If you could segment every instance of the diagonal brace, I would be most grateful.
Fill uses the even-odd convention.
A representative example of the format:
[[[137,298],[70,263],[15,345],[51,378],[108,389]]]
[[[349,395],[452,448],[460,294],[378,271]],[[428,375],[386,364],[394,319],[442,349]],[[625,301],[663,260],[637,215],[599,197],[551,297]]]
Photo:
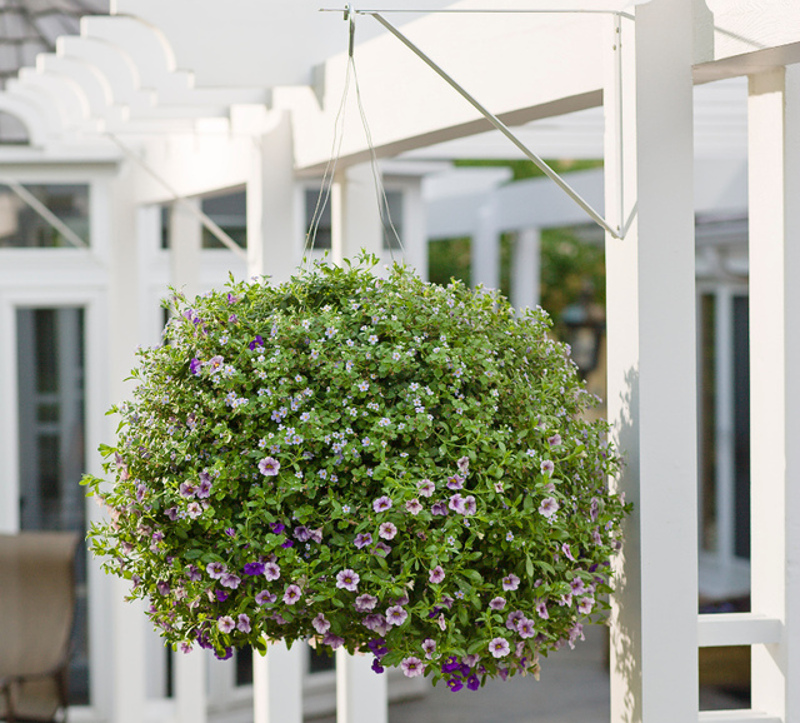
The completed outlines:
[[[591,219],[609,233],[613,238],[620,239],[624,238],[626,229],[614,228],[565,180],[542,159],[525,145],[506,125],[470,94],[447,73],[403,34],[376,11],[369,11],[349,10],[358,14],[370,15],[374,18],[413,52],[441,77],[478,111],[498,130],[504,135],[529,159],[548,177],[553,181],[584,210]]]

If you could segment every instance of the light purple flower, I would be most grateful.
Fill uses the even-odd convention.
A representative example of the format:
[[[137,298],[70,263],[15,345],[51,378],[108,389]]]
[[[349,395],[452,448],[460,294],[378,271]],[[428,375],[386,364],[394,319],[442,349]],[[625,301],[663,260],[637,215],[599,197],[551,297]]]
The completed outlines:
[[[244,633],[251,633],[251,625],[249,615],[242,613],[237,616],[238,617],[236,626],[238,630]]]
[[[450,477],[448,477],[446,485],[449,489],[454,490],[459,490],[463,488],[464,478],[457,474]]]
[[[189,481],[185,481],[180,484],[179,491],[180,495],[185,498],[188,499],[194,498],[198,490],[197,486],[193,483]]]
[[[393,539],[397,533],[397,528],[393,523],[389,522],[385,522],[380,525],[379,530],[379,536],[384,539],[389,540]]]
[[[423,507],[417,498],[413,498],[405,503],[406,510],[411,514],[415,516],[422,511]]]
[[[562,437],[557,433],[552,436],[548,438],[548,443],[552,446],[559,446],[562,442]]]
[[[330,646],[334,650],[340,647],[344,644],[344,638],[334,635],[329,632],[325,634],[325,635],[322,641],[323,644]]]
[[[450,497],[448,505],[449,508],[458,514],[465,514],[466,511],[464,499],[459,492]]]
[[[198,358],[193,358],[190,362],[189,368],[192,375],[199,375],[202,364]]]
[[[378,613],[370,613],[363,619],[362,624],[370,630],[382,636],[386,635],[391,627],[384,616]]]
[[[159,594],[164,595],[168,595],[170,591],[170,585],[165,581],[159,581],[156,586]]]
[[[586,590],[585,582],[581,578],[576,576],[570,581],[570,585],[571,589],[573,595],[579,595],[583,594]]]
[[[508,641],[500,637],[495,637],[489,644],[489,652],[496,658],[500,658],[509,654],[510,648]]]
[[[234,630],[235,626],[235,622],[231,616],[223,616],[218,619],[217,624],[218,629],[224,634],[228,634]]]
[[[202,479],[197,489],[196,496],[201,499],[206,499],[210,497],[212,486],[210,479]]]
[[[541,600],[535,604],[535,609],[538,615],[542,619],[549,619],[549,614],[547,608],[546,602],[543,600]]]
[[[221,355],[217,355],[209,359],[206,363],[210,368],[213,373],[217,372],[221,370],[224,364],[224,359]]]
[[[595,521],[598,519],[599,511],[599,501],[596,497],[592,497],[590,507],[590,516],[593,521]]]
[[[559,505],[555,499],[551,497],[546,497],[541,503],[538,510],[540,514],[550,519],[556,514],[559,509]]]
[[[417,483],[417,485],[420,495],[426,497],[431,497],[435,490],[435,485],[431,480],[427,479],[423,479]]]
[[[468,495],[464,500],[464,513],[467,517],[475,514],[477,510],[476,500],[473,495]]]
[[[257,605],[262,606],[273,603],[277,600],[277,596],[267,590],[261,590],[255,597],[255,601]]]
[[[198,502],[194,501],[187,506],[187,513],[191,519],[195,519],[202,514],[203,509]]]
[[[437,643],[432,639],[429,638],[424,640],[422,644],[422,648],[425,653],[427,658],[431,658],[436,649]]]
[[[288,605],[294,605],[300,598],[302,593],[301,589],[298,585],[294,584],[290,584],[286,589],[283,597],[283,601]]]
[[[531,620],[527,618],[523,618],[517,625],[517,630],[521,638],[529,638],[533,637],[536,633],[534,624]]]
[[[364,593],[356,598],[354,605],[357,612],[369,612],[374,609],[378,601],[377,597]]]
[[[445,576],[443,568],[439,564],[429,571],[429,581],[432,583],[437,584],[442,582]]]
[[[274,562],[267,562],[264,566],[264,576],[268,581],[272,581],[277,580],[280,576],[280,568],[278,564]]]
[[[497,596],[490,601],[489,606],[492,610],[500,611],[506,606],[506,601],[503,597]]]
[[[580,613],[585,614],[589,614],[592,610],[595,602],[593,598],[589,597],[584,597],[580,599],[577,607]]]
[[[516,631],[518,626],[519,622],[525,618],[524,613],[520,610],[515,610],[508,615],[505,625],[508,629]]]
[[[366,547],[372,543],[373,539],[371,533],[360,533],[355,536],[354,544],[358,549],[362,549]]]
[[[220,579],[220,584],[225,587],[232,589],[236,589],[240,586],[241,582],[241,578],[236,575],[232,573],[224,573]]]
[[[386,611],[386,616],[387,622],[394,626],[399,626],[408,618],[408,614],[403,607],[399,605],[389,607]]]
[[[431,514],[435,515],[448,516],[447,506],[445,502],[441,501],[433,504],[431,508]]]
[[[417,677],[423,674],[425,665],[419,658],[412,656],[402,660],[401,665],[404,675],[410,678]]]
[[[567,558],[572,561],[577,562],[573,555],[570,548],[569,544],[565,542],[561,546],[562,551]]]
[[[244,565],[243,572],[245,575],[252,576],[257,576],[263,574],[265,567],[264,563],[258,562],[249,562]]]
[[[520,578],[514,574],[510,573],[502,579],[502,585],[504,590],[511,591],[517,590],[520,582]]]
[[[259,471],[265,476],[276,476],[279,472],[280,464],[277,460],[270,456],[259,461],[258,466]]]
[[[540,464],[540,469],[542,473],[547,474],[551,474],[554,470],[554,463],[550,460],[543,460]]]
[[[391,551],[391,547],[382,541],[378,541],[372,550],[373,554],[380,555],[384,557],[388,555]]]
[[[319,613],[312,621],[312,625],[319,634],[323,635],[329,631],[331,624],[325,617],[323,613]]]
[[[569,634],[569,647],[574,650],[576,639],[585,640],[585,637],[583,631],[583,625],[580,623],[576,623],[570,631]]]
[[[463,456],[457,460],[457,464],[459,471],[462,475],[467,475],[469,470],[469,457]]]
[[[603,541],[598,529],[594,528],[591,534],[593,542],[597,545],[601,545]]]
[[[336,587],[338,588],[347,590],[353,592],[357,590],[357,586],[360,580],[360,576],[351,569],[344,569],[337,574],[337,578]]]
[[[305,525],[301,525],[294,528],[293,535],[294,533],[295,538],[302,542],[305,542],[309,540],[311,536],[311,532]]]
[[[373,501],[373,508],[375,512],[382,512],[387,510],[392,507],[392,501],[389,497],[384,495]]]
[[[186,576],[189,581],[196,582],[201,579],[201,572],[198,567],[194,565],[190,565],[186,571]]]
[[[226,573],[227,569],[226,565],[221,562],[213,562],[206,565],[206,570],[209,575],[212,579],[219,579]]]

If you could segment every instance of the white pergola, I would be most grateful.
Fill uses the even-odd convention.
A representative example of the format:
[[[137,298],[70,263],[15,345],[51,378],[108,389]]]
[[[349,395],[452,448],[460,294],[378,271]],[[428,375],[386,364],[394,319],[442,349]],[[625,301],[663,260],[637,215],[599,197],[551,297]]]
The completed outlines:
[[[793,0],[654,0],[626,8],[609,0],[506,0],[503,9],[562,12],[392,15],[397,8],[481,10],[487,3],[396,0],[384,14],[505,122],[512,126],[603,107],[605,216],[612,228],[628,227],[623,239],[606,236],[609,415],[627,464],[619,485],[636,507],[628,528],[611,626],[612,723],[668,723],[699,720],[800,723],[800,555],[800,403],[800,329],[791,317],[800,307],[800,204],[800,109],[800,6]],[[87,311],[87,451],[91,473],[101,473],[94,449],[113,432],[101,414],[129,391],[124,384],[137,344],[157,343],[160,324],[156,300],[168,282],[197,292],[233,273],[285,279],[302,259],[302,190],[328,166],[346,70],[346,27],[337,13],[318,13],[318,2],[269,3],[233,0],[223,8],[207,0],[116,0],[111,15],[84,18],[80,36],[64,37],[0,95],[0,110],[20,118],[29,131],[30,146],[0,148],[0,184],[77,180],[91,185],[90,248],[0,250],[0,341],[14,349],[14,310],[27,304],[80,305]],[[698,617],[693,85],[736,77],[748,77],[749,269],[751,370],[752,612]],[[384,253],[369,161],[371,150],[383,159],[486,131],[488,122],[368,16],[358,20],[356,61],[374,149],[366,143],[351,92],[333,187],[332,255],[337,261],[362,247]],[[201,723],[210,719],[206,661],[200,654],[176,658],[174,701],[148,700],[148,627],[138,608],[123,603],[124,586],[90,570],[93,701],[77,720],[131,723],[146,720]],[[698,646],[752,645],[752,711],[698,713]],[[255,658],[255,721],[298,723],[303,717],[301,655],[274,645],[266,659]],[[200,196],[232,187],[247,189],[247,252],[200,252]],[[0,531],[19,529],[16,363],[13,359],[0,385]],[[349,723],[386,721],[386,681],[372,674],[364,657],[337,658],[338,718]],[[424,273],[424,230],[411,219],[406,258]],[[170,252],[160,249],[160,207],[173,205]]]

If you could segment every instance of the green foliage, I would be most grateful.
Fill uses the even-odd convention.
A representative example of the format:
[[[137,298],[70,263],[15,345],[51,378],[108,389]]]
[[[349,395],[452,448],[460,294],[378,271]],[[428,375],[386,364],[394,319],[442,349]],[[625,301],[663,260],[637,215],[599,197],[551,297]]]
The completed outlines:
[[[582,623],[595,617],[611,587],[609,558],[619,546],[620,522],[627,507],[606,485],[619,460],[605,440],[606,424],[585,422],[579,414],[593,403],[561,345],[548,338],[548,317],[538,309],[518,318],[501,296],[453,283],[445,287],[423,282],[398,265],[382,280],[370,273],[374,259],[363,257],[353,268],[316,264],[285,284],[242,283],[191,301],[174,294],[165,346],[140,350],[134,398],[115,409],[122,419],[116,446],[102,448],[114,485],[89,477],[85,484],[109,507],[110,519],[91,528],[90,538],[107,571],[132,581],[131,597],[149,599],[149,617],[170,644],[211,647],[223,658],[236,646],[262,646],[262,636],[291,642],[315,636],[321,650],[370,648],[378,666],[401,663],[407,675],[429,674],[456,689],[485,678],[538,670],[537,657],[579,637]]]

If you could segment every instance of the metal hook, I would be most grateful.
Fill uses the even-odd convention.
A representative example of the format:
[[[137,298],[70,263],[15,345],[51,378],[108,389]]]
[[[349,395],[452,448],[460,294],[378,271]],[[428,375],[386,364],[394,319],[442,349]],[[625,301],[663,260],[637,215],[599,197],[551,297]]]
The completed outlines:
[[[344,20],[349,22],[349,33],[348,56],[351,60],[354,56],[355,17],[355,12],[352,7],[352,5],[348,3],[345,7],[344,12]]]

